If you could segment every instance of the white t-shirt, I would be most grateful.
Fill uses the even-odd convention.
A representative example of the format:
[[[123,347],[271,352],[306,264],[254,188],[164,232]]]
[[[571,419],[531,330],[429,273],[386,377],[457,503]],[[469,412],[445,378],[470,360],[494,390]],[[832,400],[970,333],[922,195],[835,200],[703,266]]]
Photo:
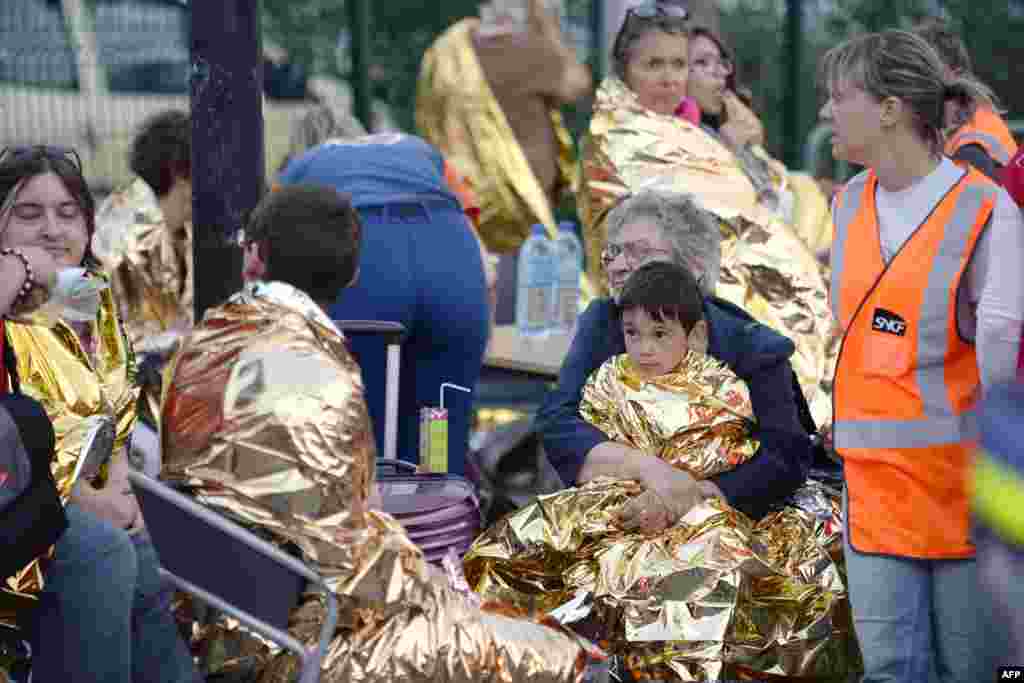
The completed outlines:
[[[966,275],[966,286],[962,288],[958,304],[961,334],[975,341],[982,382],[985,387],[1013,379],[1015,375],[1024,320],[1024,216],[1005,189],[1000,188],[990,223],[979,240]],[[934,171],[903,190],[891,192],[877,185],[876,204],[883,258],[887,264],[913,233],[929,216],[941,200],[966,172],[945,156]]]

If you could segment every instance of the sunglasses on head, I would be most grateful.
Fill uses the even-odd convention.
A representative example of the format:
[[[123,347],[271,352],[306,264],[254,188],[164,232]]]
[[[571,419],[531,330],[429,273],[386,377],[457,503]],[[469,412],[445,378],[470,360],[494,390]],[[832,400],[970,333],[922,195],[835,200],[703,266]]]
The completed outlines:
[[[78,171],[82,173],[82,162],[74,148],[59,146],[35,145],[31,146],[5,147],[0,153],[0,164],[11,162],[16,163],[44,158],[51,161],[70,161]]]
[[[631,17],[636,17],[644,19],[652,19],[656,17],[665,17],[682,20],[688,20],[690,15],[687,8],[679,5],[655,0],[646,0],[646,1],[628,9],[626,15],[627,20]]]
[[[682,5],[656,0],[647,0],[627,9],[622,25],[615,39],[612,52],[617,58],[623,56],[624,48],[623,41],[626,26],[634,19],[649,20],[659,18],[670,19],[681,23],[687,21],[690,16],[688,9]]]

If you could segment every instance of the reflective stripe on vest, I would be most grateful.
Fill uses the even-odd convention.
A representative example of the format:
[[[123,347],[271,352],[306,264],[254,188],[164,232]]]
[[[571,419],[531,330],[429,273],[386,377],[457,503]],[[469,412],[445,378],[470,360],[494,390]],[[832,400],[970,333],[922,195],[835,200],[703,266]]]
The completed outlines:
[[[961,414],[941,417],[930,417],[919,420],[848,420],[835,422],[833,429],[835,443],[843,443],[850,448],[921,448],[958,443],[964,440],[973,441],[978,439],[978,417],[975,409],[969,409]]]
[[[980,145],[990,156],[994,161],[1001,165],[1005,165],[1009,162],[1011,155],[1009,151],[996,137],[980,131],[974,130],[956,136],[954,144],[954,148],[958,151],[959,149],[972,144]]]
[[[831,248],[831,284],[829,293],[832,310],[835,318],[841,321],[845,318],[841,313],[840,290],[841,278],[844,264],[846,240],[844,232],[853,221],[863,201],[863,196],[869,178],[868,173],[861,173],[849,181],[838,196],[833,210],[834,234],[833,244]],[[852,311],[847,313],[852,316]]]
[[[946,155],[953,156],[962,148],[972,144],[980,145],[996,163],[1003,166],[1007,165],[1017,151],[1018,147],[1009,129],[1001,117],[993,111],[985,109],[978,109],[972,119],[959,128],[946,144]]]

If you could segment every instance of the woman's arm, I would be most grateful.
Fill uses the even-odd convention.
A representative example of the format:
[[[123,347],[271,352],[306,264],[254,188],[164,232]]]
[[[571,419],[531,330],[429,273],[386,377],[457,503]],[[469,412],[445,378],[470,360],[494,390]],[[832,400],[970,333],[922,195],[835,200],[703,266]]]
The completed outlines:
[[[732,470],[711,478],[729,504],[754,518],[764,516],[774,504],[782,502],[804,482],[812,459],[812,442],[800,422],[795,393],[794,375],[787,358],[757,370],[751,377],[746,378],[758,426],[755,436],[760,442],[760,447],[752,459]]]
[[[977,307],[976,349],[982,384],[986,389],[1001,383],[1011,381],[1016,376],[1024,317],[1024,275],[1020,266],[1024,259],[1024,215],[1005,191],[1000,189],[989,227],[979,240],[968,274],[968,292]]]
[[[588,378],[606,360],[614,354],[610,341],[610,325],[607,301],[594,301],[579,317],[576,333],[561,367],[557,386],[546,397],[535,419],[536,428],[540,432],[547,455],[566,486],[572,486],[582,480],[581,471],[595,447],[605,443],[614,446],[605,434],[582,418],[579,411],[583,388]]]
[[[24,263],[16,255],[0,256],[0,316],[6,316],[10,314],[27,312],[42,304],[45,300],[45,294],[55,285],[57,266],[52,257],[41,248],[25,246],[17,249],[27,260],[32,270],[32,279],[37,288],[26,301],[15,304],[28,275]]]

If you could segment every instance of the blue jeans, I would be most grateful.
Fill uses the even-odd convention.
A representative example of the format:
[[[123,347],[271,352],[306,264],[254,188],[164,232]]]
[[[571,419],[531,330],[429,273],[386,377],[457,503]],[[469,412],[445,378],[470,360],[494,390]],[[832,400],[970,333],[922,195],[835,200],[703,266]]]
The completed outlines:
[[[67,506],[68,528],[57,544],[55,556],[45,575],[45,586],[29,629],[34,651],[33,679],[41,682],[87,680],[99,683],[175,683],[200,680],[198,672],[171,616],[154,549],[146,532],[130,535],[72,504]]]
[[[419,443],[419,408],[438,405],[441,384],[448,382],[470,388],[474,394],[446,390],[445,406],[448,410],[448,468],[451,473],[463,475],[475,389],[481,370],[489,326],[486,285],[479,247],[463,213],[456,206],[428,200],[391,203],[384,207],[359,207],[363,225],[358,282],[341,293],[329,312],[334,319],[393,321],[404,323],[409,335],[402,349],[399,405],[398,458],[417,463]],[[379,453],[384,451],[386,353],[381,339],[359,335],[351,337],[351,348],[362,369],[368,405]]]
[[[989,656],[989,614],[983,603],[976,560],[923,560],[860,553],[849,545],[848,533],[843,533],[849,591],[856,633],[863,653],[865,668],[863,683],[924,683],[928,681],[947,683],[978,683],[995,679],[995,667]]]

